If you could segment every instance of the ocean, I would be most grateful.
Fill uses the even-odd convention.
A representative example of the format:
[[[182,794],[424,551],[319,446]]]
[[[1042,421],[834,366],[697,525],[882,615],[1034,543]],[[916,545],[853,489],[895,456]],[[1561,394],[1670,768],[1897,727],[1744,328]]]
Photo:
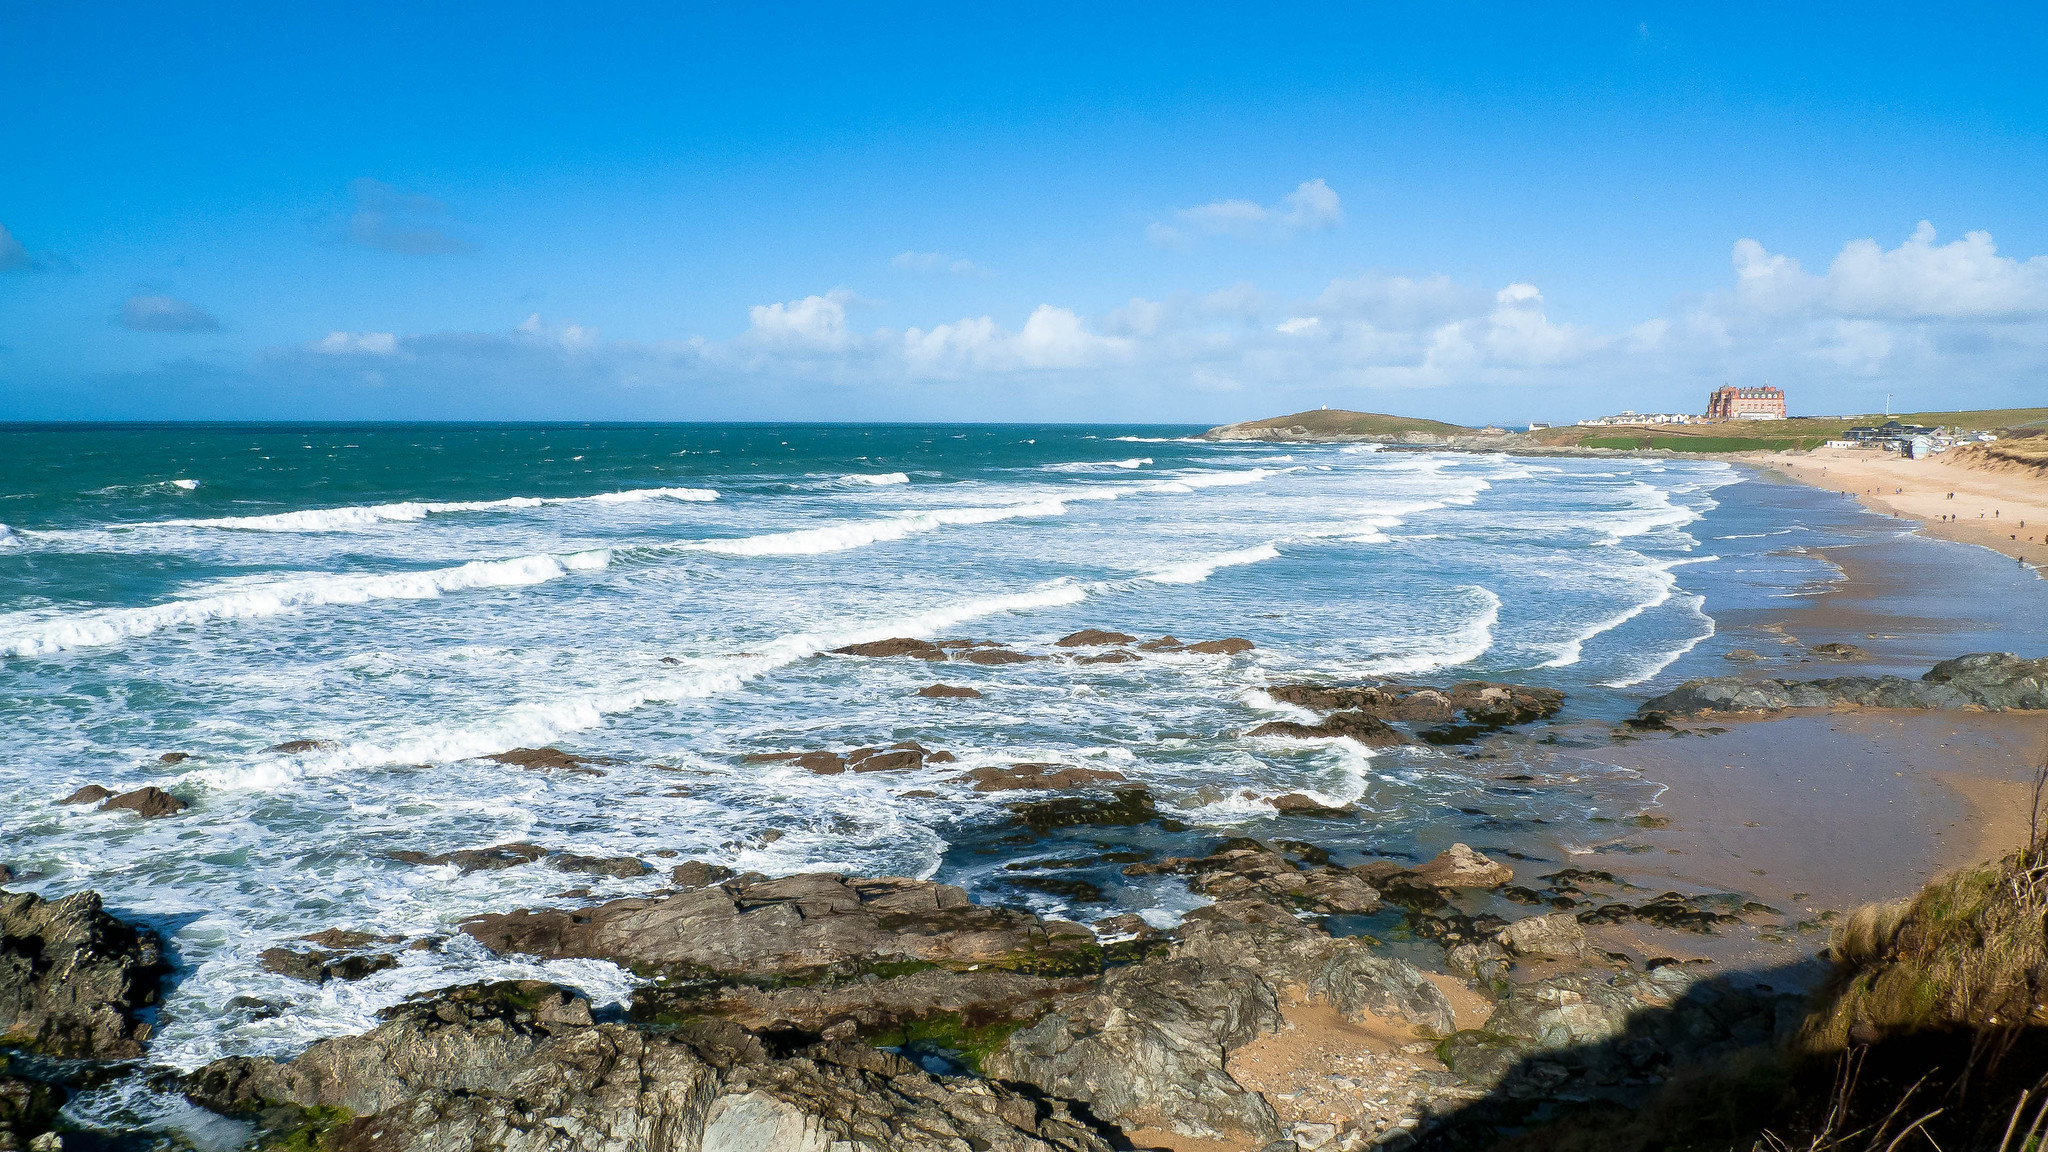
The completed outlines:
[[[1351,853],[1423,859],[1456,840],[1538,861],[1597,852],[1657,800],[1658,784],[1584,754],[1569,774],[1517,778],[1461,747],[1368,750],[1349,741],[1245,737],[1259,722],[1303,715],[1261,691],[1292,679],[1500,679],[1563,689],[1568,719],[1615,722],[1684,676],[1725,673],[1731,619],[1795,609],[1838,575],[1817,548],[1903,531],[1834,495],[1765,482],[1724,461],[1540,458],[1386,449],[1201,442],[1190,428],[950,425],[176,425],[0,429],[0,846],[20,888],[55,895],[88,887],[166,936],[178,971],[160,1011],[150,1060],[184,1070],[226,1054],[287,1055],[324,1036],[362,1031],[405,995],[487,977],[546,976],[621,1001],[636,978],[600,961],[527,964],[489,956],[453,932],[470,915],[656,890],[682,857],[775,874],[820,870],[937,878],[993,900],[1087,921],[1132,911],[1165,926],[1196,903],[1174,879],[1122,877],[1130,853],[1200,852],[1224,835],[1296,837]],[[972,792],[962,771],[1016,761],[1108,768],[1149,787],[1177,830],[1088,827],[1021,836],[1008,808],[1021,794]],[[895,636],[998,640],[1035,655],[1083,627],[1192,641],[1243,636],[1253,651],[1085,665],[1059,658],[995,666],[825,655],[832,647]],[[262,950],[334,927],[441,941],[366,979],[313,986],[263,969]],[[569,875],[541,865],[471,873],[392,860],[393,851],[441,852],[515,842],[660,866],[642,880]],[[877,746],[910,738],[958,758],[923,770],[822,776],[748,754]],[[73,1104],[81,1118],[181,1124],[201,1143],[218,1128],[136,1073]],[[153,821],[54,802],[87,783],[169,788],[193,807]],[[479,757],[546,745],[588,757],[597,774],[535,771]],[[1344,822],[1279,815],[1268,800],[1291,791],[1362,811]],[[933,681],[980,689],[981,700],[919,698]]]

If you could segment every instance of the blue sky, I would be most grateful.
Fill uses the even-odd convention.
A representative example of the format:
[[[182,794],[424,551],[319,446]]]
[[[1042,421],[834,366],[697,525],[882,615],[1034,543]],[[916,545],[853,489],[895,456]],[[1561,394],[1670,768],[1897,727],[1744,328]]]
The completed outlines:
[[[1801,412],[1866,410],[2048,402],[2048,7],[1634,6],[761,6],[159,5],[9,3],[0,14],[0,418],[985,419],[1224,421],[1326,404],[1475,421],[1579,418],[1622,408],[1696,410],[1722,380],[1784,384]]]

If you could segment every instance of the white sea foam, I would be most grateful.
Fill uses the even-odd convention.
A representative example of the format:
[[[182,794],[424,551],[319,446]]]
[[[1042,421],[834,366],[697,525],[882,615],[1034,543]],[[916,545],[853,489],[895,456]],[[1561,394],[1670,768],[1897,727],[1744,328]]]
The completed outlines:
[[[1092,462],[1069,462],[1041,465],[1039,470],[1044,471],[1071,473],[1082,473],[1099,471],[1105,469],[1132,470],[1153,463],[1152,458],[1144,457],[1120,460]]]
[[[465,760],[519,747],[549,744],[567,734],[597,727],[609,718],[650,704],[711,697],[731,692],[761,675],[835,647],[906,635],[930,635],[985,616],[1068,605],[1086,600],[1094,588],[1060,580],[1020,593],[971,599],[917,613],[820,631],[785,634],[744,656],[697,658],[675,673],[613,691],[518,705],[482,724],[458,729],[435,728],[380,741],[357,742],[336,750],[274,759],[236,767],[199,769],[183,778],[215,789],[281,788],[306,772],[327,772],[384,765]]]
[[[842,551],[895,540],[951,525],[988,524],[1010,519],[1059,516],[1066,514],[1066,504],[1058,499],[1013,505],[977,508],[956,508],[895,514],[889,517],[739,538],[697,541],[676,545],[648,546],[643,550],[676,550],[705,551],[745,557],[815,555]]]
[[[1603,686],[1615,688],[1628,688],[1652,679],[1704,641],[1716,634],[1715,620],[1703,610],[1706,597],[1695,594],[1689,596],[1689,609],[1702,629],[1675,648],[1662,653],[1653,654],[1639,663],[1635,669],[1613,680],[1603,682]]]
[[[1553,658],[1542,663],[1538,667],[1566,667],[1577,663],[1582,659],[1584,645],[1595,637],[1616,629],[1648,611],[1661,606],[1671,599],[1678,584],[1674,569],[1681,566],[1718,560],[1716,556],[1682,558],[1649,564],[1642,570],[1648,581],[1645,597],[1629,607],[1593,623],[1561,646]]]
[[[237,517],[191,518],[107,526],[126,529],[197,528],[274,532],[330,532],[355,530],[383,523],[421,521],[430,515],[468,512],[511,511],[579,503],[615,504],[662,500],[701,502],[716,500],[719,494],[709,489],[671,487],[622,491],[579,497],[515,497],[484,501],[428,502],[400,502]]]
[[[609,551],[597,550],[565,555],[535,555],[496,561],[478,561],[430,571],[368,575],[338,575],[282,580],[215,594],[136,608],[98,610],[47,617],[22,612],[0,617],[0,655],[30,656],[112,644],[166,629],[215,621],[264,618],[327,605],[351,605],[389,599],[426,599],[459,590],[525,586],[557,579],[573,571],[601,570],[609,564]]]
[[[1403,653],[1385,656],[1367,663],[1362,670],[1367,674],[1377,676],[1418,674],[1469,663],[1492,649],[1502,603],[1500,597],[1484,586],[1470,585],[1458,589],[1476,609],[1471,617],[1449,634],[1420,641]]]
[[[21,540],[6,524],[0,524],[0,548],[21,546]]]
[[[1218,569],[1255,563],[1278,558],[1281,554],[1272,542],[1252,548],[1228,552],[1181,563],[1147,574],[1142,579],[1156,583],[1189,584],[1205,581]]]
[[[902,472],[891,472],[889,473],[863,474],[846,474],[839,478],[841,483],[856,485],[879,486],[889,486],[909,484],[909,476]]]

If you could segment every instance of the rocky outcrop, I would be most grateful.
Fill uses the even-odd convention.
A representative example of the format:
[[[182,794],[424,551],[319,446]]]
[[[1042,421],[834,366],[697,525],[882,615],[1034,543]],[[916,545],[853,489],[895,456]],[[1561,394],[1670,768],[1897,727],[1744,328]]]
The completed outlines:
[[[148,786],[118,795],[109,789],[93,783],[79,788],[59,801],[63,805],[97,803],[99,811],[128,810],[145,819],[152,819],[176,814],[189,806],[185,801],[154,786]]]
[[[742,760],[747,763],[786,763],[822,775],[922,769],[928,764],[952,763],[957,759],[951,752],[928,750],[916,741],[902,741],[883,747],[861,747],[842,753],[827,751],[764,753],[747,754]]]
[[[1274,990],[1250,970],[1180,956],[1111,971],[1090,991],[1061,1001],[1042,1020],[1016,1033],[984,1063],[992,1076],[1031,1083],[1051,1095],[1084,1101],[1095,1115],[1126,1127],[1161,1127],[1204,1138],[1268,1141],[1279,1138],[1277,1118],[1263,1097],[1244,1089],[1225,1071],[1225,1055],[1263,1032],[1277,1031],[1281,1019]]]
[[[974,782],[974,790],[980,792],[1015,790],[1064,790],[1125,781],[1126,776],[1113,770],[1088,768],[1055,763],[1030,762],[979,767],[963,774],[960,779]]]
[[[1483,1030],[1458,1032],[1439,1045],[1438,1053],[1457,1076],[1514,1100],[1594,1092],[1608,1094],[1650,1081],[1669,1066],[1702,1060],[1791,1033],[1804,1014],[1803,997],[1706,979],[1697,968],[1670,963],[1645,972],[1604,973],[1581,970],[1512,987]]]
[[[2028,660],[2009,653],[1982,653],[1942,661],[1916,681],[1897,676],[1828,678],[1806,681],[1720,677],[1690,680],[1640,706],[1638,717],[1777,711],[1795,708],[1871,707],[1929,709],[2048,710],[2048,658]]]
[[[614,762],[606,758],[581,756],[550,747],[536,748],[521,748],[489,755],[481,758],[505,765],[540,771],[564,771],[579,775],[604,776],[605,772],[591,765]]]
[[[587,1001],[555,985],[520,982],[459,988],[386,1011],[383,1023],[365,1035],[320,1041],[288,1065],[244,1056],[217,1061],[186,1080],[186,1095],[207,1108],[252,1119],[279,1143],[318,1148],[434,1152],[495,1148],[555,1152],[833,1152],[872,1149],[943,1152],[970,1147],[998,1152],[1107,1152],[1110,1144],[1057,1100],[1034,1099],[981,1080],[935,1077],[902,1058],[859,1043],[821,1043],[781,1056],[738,1027],[699,1026],[665,1033],[593,1021]]]
[[[716,977],[745,982],[836,974],[849,975],[902,966],[982,967],[1051,974],[1096,970],[1101,954],[1089,929],[1014,909],[971,904],[963,888],[900,878],[850,878],[817,872],[771,880],[754,874],[667,897],[629,898],[573,911],[543,910],[485,916],[464,924],[464,931],[494,951],[552,958],[577,957],[607,959],[642,972],[661,972],[684,978]]]
[[[916,695],[929,699],[979,699],[984,694],[971,687],[949,685],[942,683],[936,683],[919,689]]]
[[[1512,868],[1489,858],[1459,842],[1423,865],[1413,870],[1413,874],[1424,883],[1442,888],[1490,888],[1505,885],[1513,879]]]
[[[420,866],[456,866],[463,875],[479,871],[494,871],[542,861],[564,871],[619,878],[635,878],[654,871],[651,866],[636,857],[600,857],[550,850],[529,842],[514,842],[489,847],[430,854],[414,850],[403,850],[386,853],[389,859]]]
[[[858,657],[885,658],[904,656],[930,661],[944,661],[947,657],[945,650],[938,645],[926,640],[906,637],[899,637],[845,646],[831,650],[832,654]]]
[[[1328,864],[1328,854],[1301,844],[1293,857],[1250,838],[1229,839],[1205,858],[1171,858],[1130,865],[1123,870],[1127,876],[1173,875],[1186,877],[1191,890],[1218,900],[1261,900],[1299,909],[1336,914],[1367,913],[1379,907],[1379,893],[1353,871]]]
[[[1010,810],[1029,830],[1042,835],[1056,828],[1084,826],[1137,826],[1161,819],[1149,790],[1141,786],[1116,789],[1110,796],[1088,796],[1066,797],[1010,805]]]
[[[1462,743],[1486,733],[1551,717],[1561,709],[1564,695],[1556,690],[1481,681],[1465,681],[1446,688],[1392,683],[1346,686],[1291,683],[1266,689],[1272,699],[1329,714],[1315,735],[1350,735],[1362,739],[1373,734],[1384,740],[1392,728],[1374,728],[1367,721],[1435,725],[1418,733],[1429,743]],[[1253,734],[1287,726],[1268,725]],[[1356,731],[1334,730],[1340,724]]]
[[[151,1029],[137,1014],[157,1001],[160,981],[167,971],[157,934],[128,924],[104,912],[97,892],[80,892],[53,902],[32,894],[0,892],[0,1044],[16,1045],[49,1055],[70,1058],[123,1059],[139,1056]]]
[[[1126,644],[1134,641],[1135,637],[1124,633],[1094,629],[1083,629],[1055,641],[1056,647],[1108,646]]]
[[[1395,746],[1409,743],[1408,737],[1384,721],[1357,709],[1330,713],[1318,724],[1306,724],[1295,721],[1273,721],[1258,726],[1247,732],[1248,737],[1279,736],[1297,738],[1321,738],[1346,737],[1372,748]]]

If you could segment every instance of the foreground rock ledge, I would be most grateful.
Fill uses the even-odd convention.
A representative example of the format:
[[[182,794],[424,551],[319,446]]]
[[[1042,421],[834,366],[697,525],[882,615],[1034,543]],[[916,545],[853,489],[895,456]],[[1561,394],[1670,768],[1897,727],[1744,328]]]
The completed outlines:
[[[592,1019],[588,1002],[566,989],[537,981],[471,985],[396,1007],[368,1034],[321,1041],[289,1064],[242,1056],[214,1062],[186,1081],[188,1098],[215,1111],[252,1118],[285,1147],[413,1152],[502,1149],[608,1152],[848,1152],[857,1149],[951,1152],[965,1147],[1003,1152],[1109,1152],[1110,1142],[1059,1101],[1036,1098],[979,1079],[934,1077],[909,1061],[861,1043],[817,1043],[782,1057],[736,1026],[710,1024],[663,1035]]]
[[[548,958],[577,957],[608,959],[643,973],[680,978],[721,978],[755,981],[863,973],[927,965],[958,969],[980,966],[1047,975],[1098,971],[1102,955],[1091,930],[1074,923],[1042,919],[1024,910],[972,904],[960,887],[900,878],[850,878],[820,873],[769,879],[754,874],[667,897],[629,898],[575,911],[540,910],[482,917],[464,924],[464,931],[495,951]]]

